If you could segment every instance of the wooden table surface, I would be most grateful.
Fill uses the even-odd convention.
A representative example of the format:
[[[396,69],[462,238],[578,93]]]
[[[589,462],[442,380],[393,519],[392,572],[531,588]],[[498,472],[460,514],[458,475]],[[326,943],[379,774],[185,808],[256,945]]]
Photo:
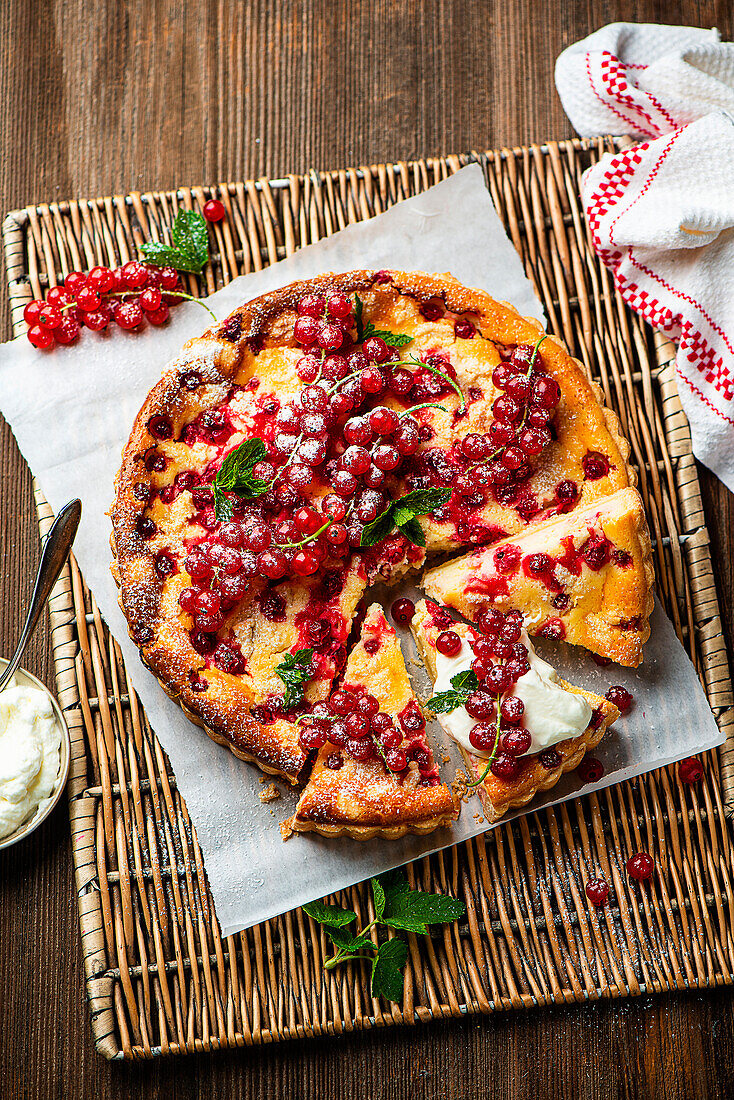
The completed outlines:
[[[0,5],[0,85],[5,106],[0,142],[0,192],[4,211],[33,202],[304,171],[572,136],[551,78],[555,57],[567,45],[608,21],[627,20],[718,26],[725,39],[734,34],[734,17],[729,0],[606,1],[578,0],[214,0],[4,0]],[[589,1097],[702,1098],[734,1095],[734,1010],[730,991],[702,992],[502,1015],[203,1057],[162,1060],[133,1066],[106,1064],[93,1048],[85,1001],[66,806],[62,805],[32,839],[0,856],[0,1098],[276,1098],[454,1098]],[[0,551],[4,559],[0,652],[10,653],[39,552],[30,476],[3,421],[0,427]],[[713,477],[701,471],[727,636],[732,639],[734,600],[731,497]],[[50,684],[54,681],[47,632],[38,630],[24,664]],[[6,299],[2,308],[4,333],[11,335]]]

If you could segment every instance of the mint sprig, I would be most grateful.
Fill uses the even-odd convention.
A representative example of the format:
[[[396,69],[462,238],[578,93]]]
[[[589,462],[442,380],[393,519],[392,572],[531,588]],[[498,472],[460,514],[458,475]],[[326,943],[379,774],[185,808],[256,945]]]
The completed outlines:
[[[311,664],[314,652],[313,648],[299,650],[294,654],[289,653],[285,655],[284,660],[276,667],[275,671],[285,686],[283,705],[285,711],[291,710],[303,701],[305,684],[312,678]]]
[[[449,713],[465,704],[470,694],[477,690],[479,686],[478,678],[475,672],[470,669],[457,673],[451,680],[452,689],[438,694],[429,699],[425,706],[437,713]]]
[[[414,490],[390,502],[387,508],[373,521],[367,524],[362,533],[360,545],[364,548],[368,548],[380,542],[387,537],[396,529],[412,543],[419,546],[425,546],[425,535],[416,517],[432,513],[448,501],[451,495],[451,488]]]
[[[405,346],[413,341],[413,337],[406,334],[395,333],[388,330],[377,329],[370,321],[364,327],[363,341],[369,338],[378,338],[383,340],[389,347],[400,348]]]
[[[361,343],[368,338],[381,338],[389,347],[400,348],[412,342],[413,337],[404,334],[400,334],[385,330],[378,329],[369,321],[365,324],[363,320],[363,311],[364,305],[361,298],[355,294],[355,323],[357,334],[357,342]]]
[[[372,928],[379,925],[399,931],[426,935],[430,925],[452,921],[464,915],[466,910],[463,902],[447,895],[412,890],[402,871],[394,870],[371,880],[376,918],[355,934],[346,927],[356,919],[355,912],[316,901],[303,906],[303,911],[322,926],[337,950],[324,964],[326,970],[352,959],[369,958],[372,965],[371,990],[374,997],[382,996],[389,1000],[398,1002],[402,999],[404,980],[403,973],[409,951],[405,940],[397,936],[377,943],[368,935]]]
[[[179,271],[197,274],[201,272],[209,260],[209,241],[206,221],[199,212],[181,209],[176,216],[171,232],[172,244],[168,245],[158,242],[145,242],[141,247],[141,251],[148,262],[158,266],[170,266]]]
[[[252,499],[265,493],[270,487],[270,482],[253,477],[252,471],[256,465],[267,457],[267,450],[263,441],[256,437],[245,440],[225,457],[212,485],[216,519],[222,522],[232,518],[232,510],[231,503],[225,494],[230,491],[246,499]]]

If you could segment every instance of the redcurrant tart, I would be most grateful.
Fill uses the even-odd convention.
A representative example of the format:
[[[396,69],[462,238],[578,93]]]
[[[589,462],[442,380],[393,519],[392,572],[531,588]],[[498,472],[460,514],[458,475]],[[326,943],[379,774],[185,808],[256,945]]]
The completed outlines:
[[[588,507],[577,506],[534,524],[526,533],[519,533],[427,571],[423,583],[429,598],[450,606],[480,625],[487,600],[500,599],[504,608],[534,608],[526,631],[579,645],[607,659],[632,667],[641,663],[653,604],[652,549],[641,499],[634,489],[626,488]],[[624,688],[615,688],[606,696],[625,714],[633,702]],[[576,492],[575,487],[561,489],[563,483],[555,488],[567,500]],[[622,605],[627,615],[619,614]]]
[[[424,833],[451,822],[457,814],[452,794],[440,780],[422,729],[422,717],[417,732],[406,734],[403,729],[405,715],[420,711],[411,689],[397,636],[376,603],[366,611],[359,642],[352,651],[344,673],[344,686],[335,691],[327,704],[335,719],[322,727],[307,726],[318,731],[310,735],[306,747],[318,750],[316,762],[290,825],[297,832],[317,831],[363,839],[378,836],[397,837],[409,831]],[[336,779],[330,760],[337,749],[342,762]]]
[[[295,781],[317,757],[312,775],[328,777],[333,795],[356,793],[360,821],[339,819],[339,801],[321,797],[305,828],[373,830],[373,836],[428,830],[449,806],[426,738],[425,717],[409,689],[403,698],[380,696],[378,668],[390,653],[401,668],[388,623],[373,622],[358,647],[350,639],[352,618],[366,586],[468,542],[478,552],[509,538],[514,543],[565,508],[568,517],[629,485],[625,447],[599,411],[595,393],[557,340],[545,340],[512,311],[445,278],[395,272],[357,272],[300,282],[242,307],[187,348],[171,373],[150,393],[125,451],[112,520],[122,603],[146,663],[186,709],[239,754]],[[527,747],[526,716],[510,698],[530,666],[521,623],[505,615],[472,661],[479,686],[472,694],[473,725],[495,727],[496,755],[480,796],[502,789],[506,808],[535,783],[556,778]],[[116,269],[70,278],[43,306],[87,327],[106,320],[133,328],[163,320],[180,284],[176,271],[131,261]],[[542,621],[575,622],[578,576],[605,582],[612,564],[634,579],[639,566],[635,548],[609,535],[606,542],[573,543],[553,568],[531,579],[518,568],[475,590],[480,608],[513,596],[516,582],[532,582],[551,606]],[[612,706],[601,699],[581,749],[593,746],[603,732]],[[591,452],[609,457],[607,477],[586,477],[580,461]],[[636,640],[644,629],[645,609],[624,608],[625,634]],[[356,700],[343,715],[329,710],[336,676],[342,692]],[[435,634],[463,633],[447,614]],[[338,769],[319,765],[327,752],[343,761]],[[409,493],[410,506],[389,507]],[[381,516],[385,530],[369,528]]]

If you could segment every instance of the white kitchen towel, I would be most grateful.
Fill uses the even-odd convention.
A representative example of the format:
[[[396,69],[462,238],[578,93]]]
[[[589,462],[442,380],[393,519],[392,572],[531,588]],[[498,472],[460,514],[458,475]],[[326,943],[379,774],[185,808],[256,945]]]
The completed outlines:
[[[564,51],[556,64],[556,82],[564,108],[576,129],[584,135],[606,132],[653,139],[603,159],[583,175],[582,196],[593,243],[604,263],[612,269],[618,289],[630,306],[678,343],[677,370],[680,396],[691,426],[694,454],[734,491],[734,139],[734,44],[720,42],[718,32],[691,28],[613,23]]]
[[[555,70],[556,86],[565,111],[576,130],[584,137],[607,133],[642,138],[656,138],[715,110],[734,110],[734,44],[721,43],[718,31],[647,24],[614,23],[604,27],[566,49],[558,58]]]

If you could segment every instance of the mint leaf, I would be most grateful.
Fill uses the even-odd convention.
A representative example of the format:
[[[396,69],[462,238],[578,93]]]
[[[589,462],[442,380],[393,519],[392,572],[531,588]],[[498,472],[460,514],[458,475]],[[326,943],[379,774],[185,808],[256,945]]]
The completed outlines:
[[[212,486],[214,501],[215,517],[221,522],[225,522],[231,519],[233,515],[232,505],[226,494],[215,481]]]
[[[366,339],[372,337],[382,339],[389,347],[400,348],[412,342],[413,337],[403,334],[399,334],[386,330],[377,330],[372,322],[364,323],[363,316],[364,305],[359,295],[355,294],[355,321],[358,343],[362,343]]]
[[[416,518],[411,518],[398,524],[401,534],[413,544],[418,546],[425,547],[426,543],[426,539],[425,534],[420,524]]]
[[[454,691],[447,691],[438,694],[430,698],[425,705],[436,714],[445,713],[450,713],[465,704],[467,698],[464,694]]]
[[[238,484],[248,479],[254,481],[259,479],[252,479],[252,470],[256,464],[264,460],[267,456],[267,450],[263,441],[258,436],[244,441],[226,456],[216,476],[217,485],[226,490],[237,490]]]
[[[314,901],[302,906],[304,912],[318,923],[331,926],[333,928],[340,928],[350,923],[356,919],[356,913],[348,909],[332,905],[328,905],[320,901]]]
[[[360,546],[370,547],[383,540],[397,527],[403,535],[416,545],[425,546],[425,536],[421,527],[415,520],[416,516],[427,514],[444,504],[451,495],[451,488],[415,490],[390,503],[383,513],[365,527],[362,534]]]
[[[420,489],[409,492],[399,499],[400,506],[411,509],[414,515],[422,515],[431,513],[448,501],[453,491],[449,488],[436,488],[432,489]]]
[[[383,911],[395,903],[398,898],[406,894],[410,891],[410,887],[406,877],[402,871],[398,869],[393,869],[379,877],[379,882],[385,897],[385,904],[383,907]]]
[[[399,526],[414,518],[414,512],[409,508],[405,508],[400,501],[395,501],[392,511],[392,517],[396,526]]]
[[[479,685],[477,674],[470,668],[456,674],[451,680],[452,687],[458,692],[463,692],[467,695],[478,689]]]
[[[357,342],[360,343],[364,340],[363,309],[363,302],[359,295],[355,294],[355,319],[357,335]]]
[[[399,894],[387,905],[382,919],[383,923],[391,927],[419,934],[425,934],[430,924],[451,922],[466,912],[464,902],[449,896],[418,891]]]
[[[214,493],[215,515],[219,521],[230,519],[232,515],[231,505],[225,496],[225,492],[233,492],[246,499],[252,499],[265,493],[270,487],[270,482],[252,476],[253,467],[267,457],[267,450],[262,440],[255,437],[244,441],[226,456],[216,475],[212,488]]]
[[[209,260],[208,233],[206,222],[202,215],[194,211],[180,209],[177,215],[172,230],[172,240],[177,249],[190,260],[192,264],[200,272]]]
[[[384,895],[384,902],[379,918],[382,923],[411,932],[425,933],[428,925],[453,920],[465,913],[465,903],[446,895],[411,890],[408,881],[400,871],[393,871],[378,880]]]
[[[370,338],[380,338],[390,347],[399,348],[403,347],[413,341],[413,337],[403,334],[399,334],[386,330],[379,330],[369,321],[363,328],[362,340]]]
[[[383,996],[389,1000],[398,1002],[402,999],[404,982],[402,971],[407,960],[408,949],[405,940],[394,938],[380,945],[378,952],[373,961],[371,987],[373,997]]]
[[[170,246],[156,242],[145,242],[140,250],[147,261],[160,266],[171,266],[180,271],[199,274],[209,259],[208,232],[206,222],[202,215],[196,212],[180,209],[177,215],[171,231],[172,245]]]
[[[440,693],[428,700],[426,706],[436,713],[449,713],[465,704],[470,694],[478,688],[479,684],[477,676],[473,670],[469,669],[455,675],[451,680],[452,690]]]
[[[367,524],[363,530],[360,543],[361,547],[368,548],[380,542],[388,536],[393,530],[395,526],[392,509],[391,505],[386,510],[373,521]]]
[[[157,266],[169,266],[173,267],[177,270],[187,270],[189,269],[177,266],[181,258],[180,252],[171,246],[158,242],[144,242],[141,247],[141,251],[146,261]]]
[[[379,878],[374,877],[371,880],[375,907],[376,919],[381,920],[384,911],[386,898],[384,890]]]
[[[355,936],[347,928],[336,926],[325,926],[325,931],[335,945],[339,948],[341,952],[354,952],[365,949],[375,949],[376,945],[369,936],[359,933]]]
[[[383,340],[391,347],[400,348],[412,342],[413,337],[409,336],[406,334],[398,334],[386,332],[378,333],[375,335],[380,335]]]
[[[288,711],[294,708],[303,701],[304,691],[304,685],[312,678],[311,663],[314,652],[312,648],[298,650],[295,654],[289,653],[285,655],[283,662],[274,670],[285,685],[285,691],[283,701],[284,710]]]

